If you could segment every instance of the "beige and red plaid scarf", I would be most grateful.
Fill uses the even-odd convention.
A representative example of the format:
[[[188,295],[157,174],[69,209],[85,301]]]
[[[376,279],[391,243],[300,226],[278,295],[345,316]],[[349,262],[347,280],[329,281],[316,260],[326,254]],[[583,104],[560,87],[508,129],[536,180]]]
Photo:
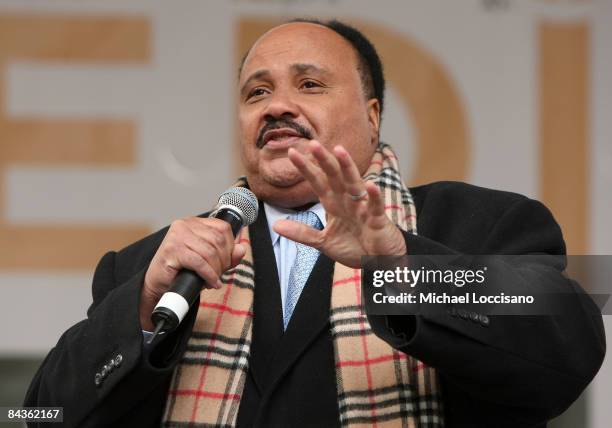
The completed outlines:
[[[344,426],[409,427],[443,427],[443,416],[436,372],[421,362],[393,348],[373,333],[361,304],[361,271],[335,263],[332,285],[330,319],[334,348],[340,424]],[[210,289],[202,293],[199,312],[183,358],[175,370],[166,402],[163,426],[217,426],[228,427],[235,426],[242,392],[247,377],[253,320],[254,270],[248,228],[243,228],[239,240],[249,248],[238,266],[225,273],[222,278],[225,286],[218,290]],[[364,178],[376,182],[383,192],[386,213],[390,219],[402,229],[416,234],[416,211],[410,192],[401,179],[396,155],[388,145],[380,143]],[[245,185],[242,178],[237,185]]]

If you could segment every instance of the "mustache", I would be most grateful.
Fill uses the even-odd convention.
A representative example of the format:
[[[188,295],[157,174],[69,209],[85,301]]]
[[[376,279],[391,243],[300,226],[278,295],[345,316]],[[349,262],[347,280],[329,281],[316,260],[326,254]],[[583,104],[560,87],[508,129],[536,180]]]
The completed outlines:
[[[261,130],[256,141],[256,147],[261,149],[265,145],[264,141],[264,137],[265,133],[271,130],[277,129],[288,128],[293,129],[300,137],[305,138],[309,140],[313,138],[311,131],[303,126],[296,122],[285,119],[275,119],[267,122],[265,126]]]

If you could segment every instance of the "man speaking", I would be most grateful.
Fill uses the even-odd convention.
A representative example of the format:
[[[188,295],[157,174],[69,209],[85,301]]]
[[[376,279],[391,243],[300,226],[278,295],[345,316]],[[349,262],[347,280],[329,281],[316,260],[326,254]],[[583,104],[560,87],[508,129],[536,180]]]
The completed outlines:
[[[107,253],[100,261],[93,279],[93,301],[86,319],[68,330],[43,362],[28,391],[25,406],[63,406],[65,426],[278,427],[388,426],[393,427],[538,427],[570,406],[592,379],[603,361],[605,346],[601,314],[589,298],[580,299],[572,312],[561,316],[511,317],[455,313],[378,316],[364,314],[361,303],[361,257],[369,255],[452,254],[565,254],[565,247],[559,227],[543,204],[519,195],[448,182],[408,188],[401,179],[397,159],[391,147],[379,141],[379,128],[384,102],[384,81],[381,63],[373,46],[360,32],[339,22],[294,21],[269,30],[250,48],[241,66],[238,85],[238,125],[246,176],[237,185],[250,188],[260,202],[259,217],[234,239],[229,224],[207,215],[182,219],[120,251]],[[182,269],[194,270],[205,282],[198,304],[193,305],[178,328],[148,343],[153,308]],[[517,285],[580,294],[584,292],[562,274],[563,266],[533,265],[519,274],[510,265],[500,272]]]

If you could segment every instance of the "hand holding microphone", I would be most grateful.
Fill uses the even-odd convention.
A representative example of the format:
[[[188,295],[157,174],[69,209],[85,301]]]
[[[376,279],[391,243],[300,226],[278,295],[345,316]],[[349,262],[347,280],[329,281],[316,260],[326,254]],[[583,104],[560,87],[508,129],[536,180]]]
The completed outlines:
[[[218,288],[222,285],[220,279],[222,273],[238,264],[247,250],[243,246],[234,242],[235,237],[242,227],[253,223],[257,217],[258,205],[256,197],[246,188],[236,187],[228,190],[221,195],[213,213],[207,218],[192,217],[178,220],[172,223],[163,241],[152,260],[146,273],[140,301],[140,319],[142,328],[151,331],[155,327],[156,332],[172,331],[182,320],[189,307],[193,304],[202,288]]]

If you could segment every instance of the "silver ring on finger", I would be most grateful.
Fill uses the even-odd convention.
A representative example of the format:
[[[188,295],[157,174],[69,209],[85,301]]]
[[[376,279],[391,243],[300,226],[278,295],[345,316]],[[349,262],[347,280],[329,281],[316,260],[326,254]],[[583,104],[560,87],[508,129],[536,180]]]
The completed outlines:
[[[365,188],[363,191],[356,195],[352,195],[352,194],[349,195],[353,201],[358,201],[364,198],[367,194],[367,190]]]

